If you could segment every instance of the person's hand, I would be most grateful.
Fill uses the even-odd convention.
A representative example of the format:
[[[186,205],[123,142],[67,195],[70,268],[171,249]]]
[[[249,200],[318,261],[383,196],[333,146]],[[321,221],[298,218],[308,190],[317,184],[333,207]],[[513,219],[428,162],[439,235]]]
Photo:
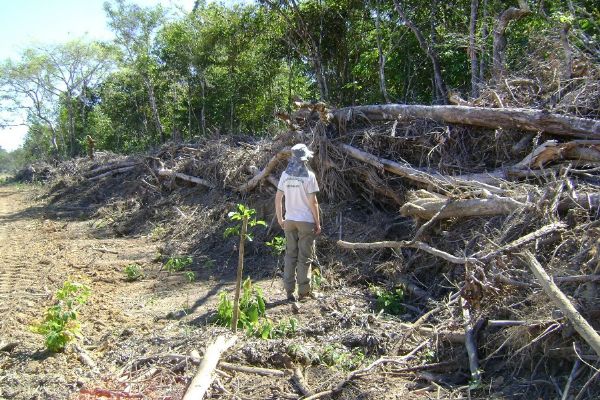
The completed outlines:
[[[314,230],[313,230],[315,235],[319,235],[321,232],[321,225],[319,224],[315,224]]]
[[[281,228],[285,230],[285,220],[283,219],[279,220],[278,221],[278,222],[281,227]]]

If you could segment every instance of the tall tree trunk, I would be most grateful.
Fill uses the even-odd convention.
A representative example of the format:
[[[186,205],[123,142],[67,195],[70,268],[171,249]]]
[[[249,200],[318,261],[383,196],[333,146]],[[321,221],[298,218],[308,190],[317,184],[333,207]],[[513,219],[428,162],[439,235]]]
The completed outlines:
[[[400,5],[399,0],[393,0],[396,10],[406,25],[409,27],[416,37],[422,50],[428,55],[433,65],[435,86],[437,90],[443,98],[443,103],[447,105],[447,89],[443,81],[440,67],[436,52],[433,47],[428,45],[424,37],[421,32],[411,20],[407,18]]]
[[[565,65],[563,75],[564,79],[571,79],[572,75],[573,59],[573,52],[571,46],[569,42],[568,35],[571,28],[571,23],[565,23],[562,28],[560,34],[561,32],[561,40],[563,47],[565,55]]]
[[[148,98],[151,108],[153,120],[156,129],[159,134],[161,139],[161,143],[166,142],[166,137],[161,123],[159,114],[156,102],[156,99],[153,85],[149,77],[144,73],[143,79],[148,92]]]
[[[478,65],[476,45],[476,31],[479,0],[471,0],[471,13],[470,18],[469,41],[469,53],[471,64],[471,97],[476,99],[479,95],[479,88],[478,69]]]
[[[495,82],[499,82],[505,74],[505,51],[507,44],[507,40],[505,34],[506,29],[511,21],[518,20],[530,13],[526,0],[519,0],[519,8],[511,7],[502,12],[498,18],[494,30],[493,37],[494,41],[493,46],[493,76]]]
[[[483,0],[482,9],[483,7],[482,16],[481,40],[482,46],[482,50],[480,54],[479,67],[479,82],[485,82],[486,57],[486,53],[485,49],[488,38],[489,33],[488,28],[488,12],[487,8],[488,0]]]
[[[384,54],[383,55],[380,21],[380,11],[379,7],[381,3],[381,0],[378,0],[376,12],[375,22],[376,26],[376,33],[378,53],[379,73],[379,77],[380,89],[383,97],[386,103],[391,103],[391,101],[387,91],[385,79],[385,68],[386,58]]]
[[[206,137],[206,128],[205,107],[205,99],[206,83],[204,73],[203,74],[201,78],[201,125],[202,135]]]

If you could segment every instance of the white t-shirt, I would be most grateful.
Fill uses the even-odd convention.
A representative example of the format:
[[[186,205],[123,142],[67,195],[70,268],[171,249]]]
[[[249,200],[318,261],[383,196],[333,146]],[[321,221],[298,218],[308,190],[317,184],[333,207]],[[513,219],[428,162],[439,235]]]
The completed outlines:
[[[279,181],[278,189],[284,193],[285,207],[285,215],[284,219],[294,221],[315,223],[314,219],[310,209],[308,195],[319,191],[318,184],[315,175],[312,171],[308,171],[308,177],[302,177],[290,176],[284,171]]]

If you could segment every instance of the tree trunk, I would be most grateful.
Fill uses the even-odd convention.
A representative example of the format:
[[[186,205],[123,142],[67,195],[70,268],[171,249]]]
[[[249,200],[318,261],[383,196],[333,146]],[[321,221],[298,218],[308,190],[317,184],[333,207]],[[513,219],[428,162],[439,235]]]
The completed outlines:
[[[148,92],[148,98],[151,108],[153,120],[156,129],[158,134],[159,134],[161,139],[161,143],[165,143],[166,139],[163,128],[161,123],[157,105],[156,103],[156,99],[154,90],[153,85],[150,79],[146,74],[143,78]]]
[[[519,8],[511,7],[502,12],[498,18],[494,30],[493,53],[493,74],[495,82],[498,83],[505,74],[505,51],[507,44],[507,40],[505,34],[507,28],[510,22],[521,18],[530,13],[529,8],[525,0],[519,0]]]
[[[573,51],[569,42],[568,35],[571,28],[570,23],[565,23],[562,28],[560,34],[561,32],[561,40],[563,48],[565,55],[565,63],[563,75],[564,79],[570,80],[572,76],[573,64]]]
[[[383,97],[386,103],[391,103],[391,101],[387,91],[385,79],[385,68],[386,58],[383,53],[380,22],[380,13],[379,6],[382,0],[379,0],[376,10],[375,22],[376,26],[376,33],[378,53],[379,77],[380,89]]]
[[[489,33],[488,31],[487,16],[487,0],[483,0],[482,9],[483,9],[482,13],[481,42],[482,49],[480,54],[479,67],[479,82],[485,82],[485,70],[486,66],[485,57],[486,52],[485,49],[485,43],[487,42],[487,38]]]
[[[334,118],[341,126],[355,118],[359,120],[377,121],[394,120],[402,118],[424,118],[446,123],[464,124],[491,128],[516,129],[589,139],[600,139],[600,122],[596,120],[549,113],[542,110],[508,108],[496,109],[478,107],[456,106],[434,106],[412,105],[392,104],[388,105],[370,105],[342,108],[334,111]]]
[[[416,37],[422,50],[427,54],[431,61],[433,66],[435,87],[444,99],[444,104],[447,104],[447,89],[442,79],[441,68],[435,50],[432,46],[428,45],[423,35],[416,25],[409,19],[403,11],[398,0],[393,0],[396,10],[406,25],[408,27],[409,27]]]
[[[476,45],[476,31],[479,0],[471,0],[471,14],[470,18],[469,41],[469,55],[471,63],[471,97],[476,99],[479,95],[479,88],[478,69],[478,65]]]

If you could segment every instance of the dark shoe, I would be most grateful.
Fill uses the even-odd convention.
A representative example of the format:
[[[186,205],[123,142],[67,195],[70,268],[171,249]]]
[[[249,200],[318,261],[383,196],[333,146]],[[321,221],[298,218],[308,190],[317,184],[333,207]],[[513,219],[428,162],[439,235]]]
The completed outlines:
[[[298,299],[296,295],[292,293],[293,294],[288,294],[287,297],[287,301],[292,302],[297,302]]]

